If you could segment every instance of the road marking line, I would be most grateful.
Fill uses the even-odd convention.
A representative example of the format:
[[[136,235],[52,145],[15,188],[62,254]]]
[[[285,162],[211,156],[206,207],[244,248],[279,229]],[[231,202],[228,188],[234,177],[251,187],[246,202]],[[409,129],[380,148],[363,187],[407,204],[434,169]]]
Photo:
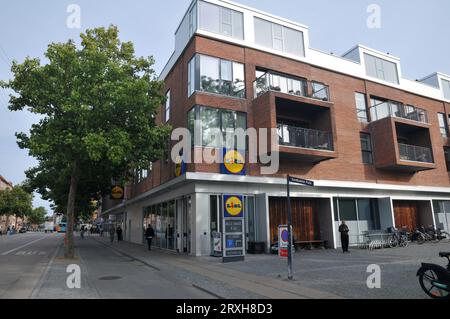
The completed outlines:
[[[2,253],[1,256],[5,256],[15,251],[19,250],[32,244],[47,238],[49,238],[46,236],[30,242],[28,243],[13,249]]]
[[[60,242],[57,246],[50,260],[36,285],[33,289],[30,295],[30,299],[36,299],[40,292],[44,283],[48,276],[48,274],[54,262],[55,258],[56,258],[63,243],[64,242]]]

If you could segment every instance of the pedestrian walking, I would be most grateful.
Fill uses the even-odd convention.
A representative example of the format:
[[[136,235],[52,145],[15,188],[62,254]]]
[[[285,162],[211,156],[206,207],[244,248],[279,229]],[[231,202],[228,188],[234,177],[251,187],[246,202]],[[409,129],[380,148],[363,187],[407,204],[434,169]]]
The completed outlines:
[[[151,246],[152,240],[154,236],[155,235],[154,230],[150,224],[149,224],[145,232],[145,237],[147,241],[148,247],[149,252],[151,250]]]
[[[342,222],[339,228],[339,232],[341,233],[341,242],[343,253],[349,252],[349,229],[345,221],[342,221]]]
[[[123,233],[121,226],[119,225],[117,228],[116,232],[117,234],[117,238],[118,242],[122,241],[123,239],[122,235]]]
[[[81,239],[85,239],[84,238],[85,229],[83,225],[80,230],[80,233]]]
[[[109,233],[110,235],[110,242],[113,243],[114,241],[115,231],[115,227],[112,225],[110,225]]]

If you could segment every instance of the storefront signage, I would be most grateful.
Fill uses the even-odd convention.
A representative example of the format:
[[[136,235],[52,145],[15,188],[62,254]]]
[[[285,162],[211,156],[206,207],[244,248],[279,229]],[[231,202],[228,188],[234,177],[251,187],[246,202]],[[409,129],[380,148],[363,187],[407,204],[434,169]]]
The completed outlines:
[[[223,262],[243,261],[245,254],[244,217],[244,197],[241,195],[224,195],[223,198],[223,231],[224,229],[223,238]]]
[[[225,196],[224,197],[224,218],[243,218],[243,211],[244,213],[243,204],[243,196],[235,195],[227,195]]]
[[[223,151],[223,162],[221,165],[221,174],[234,175],[246,175],[245,155],[245,151],[235,150],[231,150],[224,148]]]
[[[119,200],[124,199],[124,190],[121,186],[115,185],[116,186],[112,186],[111,191],[111,196],[110,196],[112,200]]]

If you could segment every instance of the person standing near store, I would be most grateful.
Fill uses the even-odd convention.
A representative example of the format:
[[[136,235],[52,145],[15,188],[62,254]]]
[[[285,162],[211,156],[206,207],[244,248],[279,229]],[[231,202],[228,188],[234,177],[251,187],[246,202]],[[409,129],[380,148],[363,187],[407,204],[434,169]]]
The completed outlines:
[[[349,252],[349,229],[345,221],[342,221],[342,222],[339,228],[339,232],[341,233],[341,243],[343,251],[343,253]]]
[[[118,242],[122,241],[123,239],[122,235],[123,233],[121,226],[119,225],[117,228],[116,233],[117,231],[117,236]]]
[[[148,245],[148,249],[150,252],[151,248],[152,238],[155,236],[154,230],[150,224],[149,224],[145,232],[145,237],[147,241]]]
[[[115,234],[115,231],[116,233],[114,225],[110,225],[109,233],[110,235],[110,242],[113,243]]]

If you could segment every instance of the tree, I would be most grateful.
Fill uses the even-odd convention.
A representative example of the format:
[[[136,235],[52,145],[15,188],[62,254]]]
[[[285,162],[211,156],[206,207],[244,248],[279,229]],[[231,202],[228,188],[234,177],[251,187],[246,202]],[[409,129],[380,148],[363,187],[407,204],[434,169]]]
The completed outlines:
[[[32,202],[33,198],[32,194],[26,191],[23,187],[18,185],[13,187],[12,189],[6,189],[0,192],[0,215],[14,215],[16,218],[16,224],[17,222],[17,217],[23,218],[31,213],[32,209]]]
[[[30,224],[34,224],[38,225],[44,223],[47,214],[47,210],[43,207],[36,207],[38,208],[34,208],[28,216],[28,221]]]
[[[112,179],[127,179],[124,173],[153,162],[162,156],[170,131],[169,126],[157,126],[155,122],[156,114],[165,100],[162,81],[158,81],[153,68],[154,58],[135,57],[134,48],[132,42],[121,42],[118,36],[118,30],[115,26],[88,30],[81,35],[81,44],[78,48],[73,40],[50,44],[45,54],[49,62],[43,66],[38,58],[27,58],[21,65],[14,61],[12,66],[13,80],[1,83],[2,87],[12,89],[17,94],[10,96],[9,110],[17,111],[26,109],[41,116],[41,120],[32,126],[29,135],[22,133],[16,134],[19,147],[29,150],[29,154],[38,160],[39,165],[27,172],[29,183],[67,213],[67,238],[65,250],[66,258],[74,258],[73,232],[75,209],[88,207],[94,195],[105,189]]]

